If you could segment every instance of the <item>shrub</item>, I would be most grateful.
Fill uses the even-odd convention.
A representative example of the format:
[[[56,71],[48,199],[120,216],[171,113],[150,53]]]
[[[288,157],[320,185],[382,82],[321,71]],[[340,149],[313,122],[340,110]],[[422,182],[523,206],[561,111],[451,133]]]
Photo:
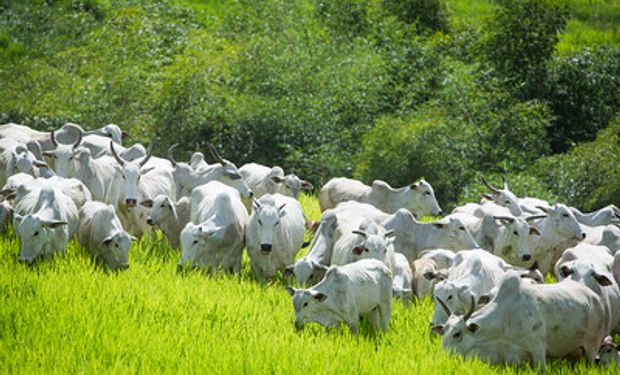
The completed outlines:
[[[441,0],[383,0],[382,4],[389,13],[397,17],[399,20],[408,24],[415,24],[419,32],[423,32],[427,31],[434,32],[438,31],[447,32],[449,28],[449,18],[445,3]]]

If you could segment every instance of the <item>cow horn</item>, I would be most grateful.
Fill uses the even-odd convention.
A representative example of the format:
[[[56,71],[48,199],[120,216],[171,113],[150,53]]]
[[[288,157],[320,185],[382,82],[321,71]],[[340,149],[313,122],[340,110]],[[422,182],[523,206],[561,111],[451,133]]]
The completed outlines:
[[[507,190],[508,190],[508,184],[506,179],[504,175],[501,175],[503,186],[504,189]]]
[[[539,269],[539,266],[538,261],[535,261],[529,269],[530,271],[534,271]]]
[[[118,156],[114,147],[114,142],[112,141],[110,141],[110,149],[112,153],[113,156],[120,165],[123,166],[125,162]]]
[[[499,193],[500,191],[500,190],[494,187],[483,177],[481,178],[483,183],[483,184],[493,192],[495,193]]]
[[[533,220],[542,219],[547,217],[547,215],[533,215],[526,218],[524,219],[529,222]]]
[[[78,147],[81,143],[82,142],[82,138],[83,136],[81,131],[78,132],[78,137],[76,141],[73,146],[74,149]]]
[[[208,149],[210,153],[216,161],[223,165],[226,164],[226,163],[220,155],[215,148],[212,143],[209,142],[207,145]]]
[[[439,297],[435,297],[436,299],[442,307],[448,316],[454,315],[453,314],[451,310],[444,301],[440,298]]]
[[[365,238],[367,238],[368,234],[366,232],[359,230],[353,230],[352,232],[353,234],[357,234],[363,236]]]
[[[469,296],[471,297],[471,306],[469,311],[465,314],[463,318],[465,322],[471,317],[474,311],[475,307],[475,300],[473,296]]]
[[[171,163],[173,167],[176,167],[177,163],[173,155],[173,149],[179,145],[179,143],[174,143],[168,150],[168,158]]]
[[[492,217],[496,220],[502,220],[506,221],[510,223],[513,223],[515,219],[513,217],[505,216],[494,216]]]
[[[152,154],[152,143],[150,143],[147,152],[147,154],[141,162],[139,163],[140,167],[144,166],[149,160],[151,158]]]
[[[58,145],[57,140],[56,142],[54,131],[51,131],[50,135],[50,139],[54,147],[57,147]]]

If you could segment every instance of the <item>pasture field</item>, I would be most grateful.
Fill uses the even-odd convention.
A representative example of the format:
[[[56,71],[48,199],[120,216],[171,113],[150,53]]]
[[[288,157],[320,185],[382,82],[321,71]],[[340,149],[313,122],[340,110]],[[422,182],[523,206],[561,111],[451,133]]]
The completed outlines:
[[[10,233],[0,239],[0,373],[201,373],[205,374],[224,373],[373,374],[433,374],[534,373],[530,367],[492,366],[480,361],[451,357],[440,349],[440,337],[430,335],[428,325],[433,312],[430,298],[415,302],[409,311],[399,302],[394,302],[392,319],[387,333],[380,335],[369,334],[368,326],[362,326],[360,337],[353,337],[344,326],[327,334],[319,325],[309,325],[300,333],[294,329],[292,304],[282,282],[261,285],[252,279],[247,258],[240,276],[218,274],[208,275],[195,271],[178,274],[175,267],[180,255],[168,247],[161,234],[144,239],[133,245],[130,254],[130,270],[112,274],[95,265],[75,241],[71,242],[66,257],[29,267],[18,263],[18,240]],[[547,367],[550,374],[584,373],[607,373],[605,369],[592,368],[583,361],[576,364],[556,360]],[[301,201],[308,216],[316,221],[320,217],[316,198],[304,196]]]

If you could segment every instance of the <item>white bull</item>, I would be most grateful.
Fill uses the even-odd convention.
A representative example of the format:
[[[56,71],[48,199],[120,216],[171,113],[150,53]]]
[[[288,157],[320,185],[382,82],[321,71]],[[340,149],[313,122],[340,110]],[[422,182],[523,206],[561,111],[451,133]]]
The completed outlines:
[[[468,357],[476,356],[492,363],[507,363],[518,364],[529,361],[545,370],[547,356],[557,358],[584,354],[589,361],[593,362],[600,344],[605,335],[604,306],[600,298],[586,286],[571,280],[549,285],[536,285],[522,280],[517,273],[509,272],[503,277],[497,294],[489,304],[474,313],[473,309],[461,316],[454,315],[444,301],[439,301],[449,318],[447,322],[433,327],[433,331],[443,335],[442,347]]]
[[[308,322],[316,322],[328,328],[344,323],[348,325],[352,333],[358,334],[358,322],[361,317],[368,317],[371,325],[375,330],[386,330],[390,320],[392,291],[392,274],[382,261],[374,259],[364,259],[353,263],[341,266],[331,266],[321,282],[309,289],[295,289],[287,287],[288,292],[292,296],[295,313],[295,325],[299,330]]]
[[[274,277],[278,271],[282,271],[288,266],[294,263],[295,256],[301,248],[304,242],[305,226],[305,221],[301,206],[297,200],[280,194],[265,194],[258,200],[254,200],[252,216],[250,216],[246,232],[246,248],[251,261],[252,270],[260,280]]]
[[[391,214],[402,208],[406,209],[418,218],[428,215],[441,215],[442,211],[439,206],[435,197],[433,189],[430,184],[423,179],[408,186],[396,189],[392,187],[384,181],[376,180],[370,186],[366,185],[359,181],[346,178],[333,178],[324,185],[320,190],[319,199],[320,206],[322,211],[335,207],[338,203],[350,200],[371,204],[384,212]]]
[[[190,220],[181,233],[181,242],[182,254],[179,267],[189,264],[196,267],[211,269],[219,268],[236,273],[240,273],[242,253],[244,245],[244,235],[248,219],[248,214],[241,200],[237,190],[217,181],[212,181],[193,190],[190,199],[190,205],[191,209]]]
[[[79,227],[77,235],[78,242],[98,261],[102,262],[107,268],[113,270],[129,268],[129,252],[132,238],[123,228],[116,214],[114,206],[99,202],[88,202],[79,210]]]

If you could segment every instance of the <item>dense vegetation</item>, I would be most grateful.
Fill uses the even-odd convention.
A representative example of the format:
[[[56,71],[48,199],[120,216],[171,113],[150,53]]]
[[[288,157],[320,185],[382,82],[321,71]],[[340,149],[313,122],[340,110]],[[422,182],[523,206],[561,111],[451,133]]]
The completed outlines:
[[[137,141],[153,141],[160,154],[177,140],[188,153],[210,141],[220,145],[225,156],[240,165],[249,161],[279,165],[321,186],[331,176],[346,175],[369,181],[380,178],[398,186],[425,176],[434,186],[443,208],[476,197],[481,174],[496,180],[505,173],[517,194],[567,201],[587,211],[620,198],[620,154],[618,150],[620,91],[620,3],[612,1],[500,0],[338,0],[255,0],[219,1],[175,0],[146,2],[131,0],[33,0],[0,2],[0,56],[4,62],[0,72],[0,120],[27,124],[44,130],[72,121],[91,128],[112,122],[129,129]]]

